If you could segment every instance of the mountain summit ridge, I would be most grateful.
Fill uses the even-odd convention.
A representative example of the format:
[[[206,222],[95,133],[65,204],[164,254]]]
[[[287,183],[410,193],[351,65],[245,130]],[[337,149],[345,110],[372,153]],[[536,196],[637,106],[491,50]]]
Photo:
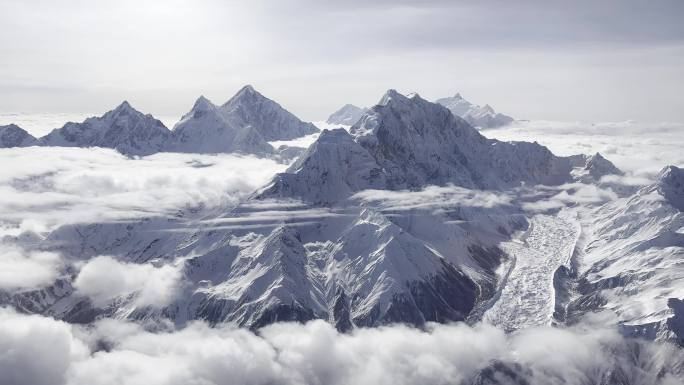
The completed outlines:
[[[99,117],[91,117],[80,123],[70,122],[39,139],[34,138],[16,125],[3,127],[1,147],[16,147],[32,145],[70,147],[99,147],[112,148],[125,155],[140,156],[150,155],[159,152],[214,153],[234,152],[262,156],[284,157],[267,142],[279,140],[289,140],[319,131],[314,125],[302,121],[275,102],[259,93],[250,84],[243,87],[223,105],[217,106],[203,95],[197,98],[190,111],[183,115],[171,131],[151,115],[138,111],[126,100]],[[293,155],[302,149],[289,149]]]
[[[475,127],[486,129],[487,128],[494,128],[506,125],[511,123],[515,120],[512,117],[496,112],[488,103],[483,106],[479,106],[464,99],[460,93],[456,93],[455,96],[437,99],[435,102],[448,108],[454,114],[464,119],[470,124]]]
[[[62,127],[51,132],[38,140],[39,144],[45,146],[76,147],[103,147],[112,148],[126,155],[148,155],[162,151],[172,132],[166,128],[163,123],[149,114],[144,114],[131,106],[126,100],[100,117],[91,117],[80,123],[69,122]]]
[[[329,203],[333,196],[338,200],[364,188],[378,188],[394,190],[414,190],[430,185],[443,185],[451,184],[467,188],[488,189],[504,189],[518,186],[523,183],[558,185],[573,180],[572,169],[587,162],[587,157],[556,157],[545,147],[535,143],[519,142],[502,142],[484,137],[464,120],[452,114],[446,107],[430,102],[415,94],[407,97],[392,89],[383,94],[378,104],[367,111],[349,130],[349,134],[340,130],[324,131],[319,138],[290,169],[276,177],[272,185],[264,191],[265,196],[281,196],[295,194],[291,198],[307,199],[311,202]],[[320,196],[315,188],[322,179],[335,186],[332,196]],[[356,161],[348,160],[354,153]],[[332,174],[338,177],[328,179]]]

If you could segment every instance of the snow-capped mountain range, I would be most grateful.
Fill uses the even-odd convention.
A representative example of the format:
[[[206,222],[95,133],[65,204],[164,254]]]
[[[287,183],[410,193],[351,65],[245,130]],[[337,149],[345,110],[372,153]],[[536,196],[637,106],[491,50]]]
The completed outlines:
[[[161,122],[150,115],[145,115],[134,109],[128,102],[125,101],[115,109],[106,113],[101,117],[88,118],[82,123],[68,123],[60,128],[37,140],[40,145],[49,146],[76,147],[102,147],[113,148],[126,155],[148,155],[161,151],[171,137],[171,133]]]
[[[476,128],[494,128],[503,126],[511,123],[515,120],[509,116],[496,112],[490,105],[480,106],[472,103],[463,98],[458,92],[455,96],[438,99],[435,103],[441,104],[451,111],[451,113],[465,120],[472,126]],[[332,125],[351,126],[358,122],[361,117],[368,111],[368,108],[362,108],[351,104],[347,104],[329,116],[326,122]]]
[[[484,320],[508,330],[554,324],[569,324],[598,309],[612,309],[626,334],[680,341],[684,333],[680,290],[672,282],[681,280],[684,173],[673,165],[664,169],[655,183],[635,191],[625,191],[608,203],[584,202],[574,192],[599,186],[624,174],[601,154],[558,156],[538,143],[500,141],[486,138],[477,129],[440,104],[389,90],[348,129],[326,130],[289,168],[235,207],[217,209],[189,208],[172,217],[153,217],[140,221],[65,225],[48,234],[26,234],[10,239],[26,248],[58,252],[76,263],[104,254],[128,263],[166,266],[178,270],[182,283],[172,299],[163,305],[141,305],[136,293],[99,305],[73,287],[76,271],[67,267],[59,281],[44,289],[0,294],[0,300],[27,312],[46,314],[72,322],[87,323],[104,316],[157,322],[169,320],[178,326],[197,319],[255,328],[279,321],[327,320],[343,331],[398,322],[421,326],[428,322]],[[301,122],[248,86],[220,108],[202,96],[171,132],[151,117],[137,113],[126,103],[104,116],[48,134],[57,146],[66,142],[113,146],[123,152],[142,154],[143,149],[208,152],[237,151],[269,153],[268,140],[314,133],[315,127]],[[5,129],[8,143],[23,143],[28,139],[16,128]],[[572,204],[548,204],[551,197]],[[142,128],[141,134],[130,137],[132,127]],[[98,135],[82,134],[90,129]]]
[[[497,112],[489,105],[479,106],[468,101],[461,96],[459,92],[453,96],[439,99],[435,102],[448,108],[453,114],[462,118],[475,127],[482,128],[493,128],[498,127],[512,123],[515,120],[509,116]]]
[[[191,109],[171,131],[151,115],[141,113],[125,101],[121,105],[99,117],[88,118],[82,123],[69,123],[41,138],[36,139],[16,125],[0,127],[0,147],[25,147],[33,145],[71,147],[102,147],[115,149],[123,154],[143,156],[161,152],[217,153],[232,152],[265,156],[278,155],[278,150],[269,145],[268,141],[287,140],[318,132],[313,124],[303,122],[273,101],[267,98],[248,85],[244,87],[224,105],[217,107],[201,95]]]
[[[355,106],[351,104],[347,104],[329,116],[326,121],[328,124],[337,125],[351,126],[355,124],[368,109]]]
[[[378,105],[372,108],[347,132],[341,129],[323,132],[317,141],[290,168],[289,172],[278,176],[275,182],[262,193],[272,197],[294,197],[313,203],[332,203],[348,197],[352,193],[369,188],[395,190],[420,188],[429,185],[444,185],[449,183],[467,188],[500,189],[525,183],[536,184],[560,184],[571,180],[570,171],[583,159],[555,157],[547,148],[537,144],[521,142],[501,142],[485,138],[475,129],[440,105],[424,100],[417,94],[407,97],[391,89],[383,96]]]

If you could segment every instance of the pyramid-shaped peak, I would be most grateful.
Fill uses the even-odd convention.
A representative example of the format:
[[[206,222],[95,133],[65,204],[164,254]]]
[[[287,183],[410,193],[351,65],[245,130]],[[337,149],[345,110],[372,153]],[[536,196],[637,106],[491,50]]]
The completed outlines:
[[[680,211],[684,211],[684,170],[674,165],[668,165],[658,174],[657,188],[660,193],[669,203]]]
[[[19,147],[31,145],[35,144],[36,138],[31,135],[26,131],[13,123],[8,125],[0,125],[0,148],[15,147]]]
[[[125,100],[113,110],[104,115],[114,115],[116,116],[132,114],[138,114],[142,115],[142,113],[137,110],[133,107],[131,105],[128,101]]]
[[[232,106],[241,104],[246,103],[253,103],[261,101],[270,101],[270,100],[257,91],[250,85],[246,85],[240,89],[229,101],[224,104],[224,106]]]
[[[0,125],[0,128],[10,130],[23,130],[23,129],[14,123],[11,123],[7,125]]]
[[[208,99],[204,96],[202,94],[196,101],[193,107],[193,111],[205,111],[210,109],[215,108],[215,105]]]
[[[408,98],[400,93],[394,89],[389,89],[383,96],[380,100],[378,104],[381,105],[388,105],[393,102],[404,102],[408,100]]]
[[[257,95],[262,96],[259,92],[255,90],[253,86],[248,84],[241,88],[236,94],[236,96],[245,96],[250,95],[252,96]]]
[[[680,182],[684,188],[684,170],[676,166],[672,165],[668,165],[659,172],[658,179],[658,184],[676,185]]]
[[[587,158],[585,166],[585,169],[589,171],[592,176],[597,180],[606,175],[623,175],[623,172],[617,168],[614,164],[597,152],[597,153]]]
[[[130,109],[134,109],[133,108],[127,100],[125,100],[118,106],[117,106],[116,110]]]
[[[462,95],[461,94],[457,92],[454,96],[454,99],[463,99]]]

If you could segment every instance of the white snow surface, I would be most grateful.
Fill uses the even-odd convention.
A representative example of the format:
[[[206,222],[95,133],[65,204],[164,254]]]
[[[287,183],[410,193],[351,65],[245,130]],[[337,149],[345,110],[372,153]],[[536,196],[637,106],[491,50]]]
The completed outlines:
[[[596,291],[608,301],[604,307],[613,311],[621,322],[630,325],[640,325],[663,322],[673,314],[668,305],[668,298],[684,298],[684,266],[681,262],[684,257],[684,213],[677,206],[684,195],[681,169],[671,166],[663,169],[657,182],[643,188],[633,195],[609,203],[585,214],[585,226],[592,232],[591,241],[587,245],[582,261],[582,270],[589,282],[597,285]]]
[[[537,215],[531,218],[529,227],[520,238],[502,244],[502,248],[511,258],[510,267],[502,275],[502,287],[498,299],[484,315],[482,319],[506,330],[516,330],[529,327],[548,326],[552,324],[555,302],[555,293],[553,285],[554,274],[559,267],[569,265],[580,231],[579,223],[566,210],[556,215]]]

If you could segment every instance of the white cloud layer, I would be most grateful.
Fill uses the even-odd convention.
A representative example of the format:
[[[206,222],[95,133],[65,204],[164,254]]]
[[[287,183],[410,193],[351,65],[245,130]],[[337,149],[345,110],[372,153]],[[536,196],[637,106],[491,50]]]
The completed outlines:
[[[12,166],[0,168],[0,234],[16,234],[26,230],[44,232],[63,224],[123,220],[160,215],[169,215],[190,206],[216,207],[233,205],[265,183],[277,172],[283,171],[286,166],[267,159],[233,155],[206,155],[163,153],[138,159],[128,158],[108,149],[54,148],[33,147],[25,148],[0,149],[0,164]]]
[[[644,177],[652,177],[666,165],[674,165],[684,167],[684,124],[678,123],[646,123],[631,121],[598,123],[576,122],[524,121],[502,128],[482,131],[485,136],[502,140],[529,141],[536,141],[548,147],[555,155],[592,154],[599,152],[621,169],[628,172],[631,176]]]
[[[141,264],[120,262],[109,256],[100,256],[91,259],[82,267],[74,282],[74,286],[80,294],[87,295],[96,306],[103,307],[115,299],[135,294],[135,306],[153,306],[160,307],[166,305],[173,299],[180,287],[181,274],[179,269],[173,266],[167,265],[156,267],[149,263]]]
[[[39,288],[52,283],[58,276],[63,265],[59,255],[51,252],[33,251],[24,250],[18,247],[2,244],[0,244],[0,290],[11,291]]]
[[[505,364],[516,377],[500,372],[496,378],[503,384],[575,384],[598,383],[612,375],[624,379],[631,384],[655,384],[672,385],[682,383],[684,354],[672,346],[625,340],[614,331],[589,326],[569,329],[553,328],[535,328],[508,335],[488,325],[467,326],[463,324],[443,325],[432,324],[424,331],[401,326],[357,330],[351,334],[340,334],[330,324],[319,320],[304,325],[283,323],[261,329],[258,334],[224,325],[212,328],[202,323],[194,323],[181,330],[162,332],[149,332],[134,324],[113,320],[104,320],[89,328],[81,328],[40,316],[20,315],[8,309],[0,309],[0,369],[5,385],[41,384],[97,385],[101,384],[154,385],[195,384],[324,384],[329,385],[402,384],[457,384],[470,381],[485,368]]]

